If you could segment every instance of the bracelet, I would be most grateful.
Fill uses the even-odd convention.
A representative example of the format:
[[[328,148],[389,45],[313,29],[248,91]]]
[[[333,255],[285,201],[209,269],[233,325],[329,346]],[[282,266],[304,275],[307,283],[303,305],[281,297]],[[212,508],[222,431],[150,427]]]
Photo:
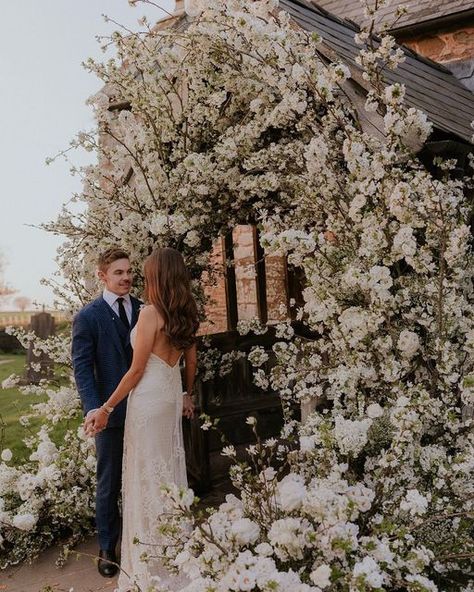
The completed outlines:
[[[183,391],[182,394],[183,398],[184,396],[188,396],[193,397],[193,394],[188,393],[187,391]]]
[[[109,415],[114,411],[114,407],[109,406],[104,403],[101,407],[107,414],[108,415]]]

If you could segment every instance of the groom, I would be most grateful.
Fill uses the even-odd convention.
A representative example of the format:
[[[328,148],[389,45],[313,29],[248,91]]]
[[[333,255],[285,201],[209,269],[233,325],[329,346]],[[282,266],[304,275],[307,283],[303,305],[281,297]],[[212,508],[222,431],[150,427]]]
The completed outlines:
[[[129,294],[132,283],[132,272],[128,254],[121,249],[111,248],[98,257],[98,276],[104,286],[102,295],[79,311],[73,322],[72,345],[72,357],[75,379],[85,415],[99,407],[107,400],[131,365],[132,353],[130,342],[130,331],[136,323],[141,302]],[[124,426],[126,407],[126,398],[111,413],[106,429],[96,430],[92,421],[86,422],[86,429],[95,435],[97,466],[96,522],[100,549],[99,553],[98,572],[105,577],[113,577],[118,571],[115,549],[119,537],[120,525],[118,502],[121,489],[121,480]]]

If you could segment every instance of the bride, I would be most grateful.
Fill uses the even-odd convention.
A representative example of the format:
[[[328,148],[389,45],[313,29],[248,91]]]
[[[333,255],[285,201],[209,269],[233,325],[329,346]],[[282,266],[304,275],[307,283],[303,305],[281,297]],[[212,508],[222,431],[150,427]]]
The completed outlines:
[[[95,429],[103,429],[113,408],[129,394],[125,426],[122,483],[123,524],[121,550],[121,571],[117,589],[122,592],[134,589],[146,590],[156,584],[156,576],[168,584],[174,580],[165,570],[158,559],[153,559],[154,547],[160,540],[155,521],[162,511],[160,488],[165,483],[173,483],[181,487],[187,485],[182,429],[182,415],[193,417],[192,391],[196,369],[196,354],[195,335],[199,324],[197,308],[191,292],[189,276],[181,254],[173,248],[159,248],[146,259],[144,266],[146,304],[142,309],[137,323],[131,334],[131,342],[134,349],[132,365],[106,403],[96,411],[93,418]],[[180,361],[184,356],[186,391],[182,389]],[[139,559],[146,553],[150,557],[146,563]]]

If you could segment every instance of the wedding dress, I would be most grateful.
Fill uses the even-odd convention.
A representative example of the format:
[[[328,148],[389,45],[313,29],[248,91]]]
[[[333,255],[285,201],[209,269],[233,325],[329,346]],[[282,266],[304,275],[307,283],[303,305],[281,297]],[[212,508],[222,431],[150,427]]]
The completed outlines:
[[[138,589],[144,592],[156,583],[154,576],[161,577],[161,584],[176,590],[184,586],[187,581],[168,573],[156,556],[156,545],[160,542],[157,527],[157,517],[163,512],[163,507],[160,487],[165,484],[174,484],[185,487],[187,482],[182,426],[182,386],[179,360],[173,367],[156,355],[151,353],[141,380],[128,396],[127,411],[125,426],[122,483],[123,524],[121,550],[121,568],[117,592],[126,592]],[[139,561],[144,552],[150,557],[147,562]],[[132,347],[135,339],[135,328],[131,334]]]

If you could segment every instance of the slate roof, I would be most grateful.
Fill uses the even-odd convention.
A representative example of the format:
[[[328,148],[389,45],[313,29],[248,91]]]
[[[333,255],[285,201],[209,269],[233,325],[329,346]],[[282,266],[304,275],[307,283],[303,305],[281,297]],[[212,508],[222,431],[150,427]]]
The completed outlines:
[[[391,25],[395,19],[396,8],[403,4],[408,8],[408,12],[399,19],[393,27],[394,31],[415,25],[435,25],[435,21],[440,21],[454,16],[461,18],[470,11],[474,10],[474,0],[469,0],[393,0],[381,8],[376,22],[381,23],[387,22]],[[349,19],[360,25],[364,23],[365,18],[362,3],[358,0],[315,0],[313,3],[333,14],[343,18]]]
[[[386,77],[389,83],[399,82],[405,84],[407,104],[424,111],[436,128],[455,135],[470,142],[473,130],[469,127],[474,118],[474,95],[455,78],[446,68],[419,55],[407,48],[403,47],[407,58],[395,71],[386,71]],[[360,69],[354,60],[360,48],[354,43],[354,35],[358,28],[355,24],[340,19],[306,0],[280,0],[279,7],[289,13],[295,22],[305,30],[317,32],[323,38],[323,44],[335,53],[352,68]],[[347,5],[352,4],[352,0],[348,0]]]

